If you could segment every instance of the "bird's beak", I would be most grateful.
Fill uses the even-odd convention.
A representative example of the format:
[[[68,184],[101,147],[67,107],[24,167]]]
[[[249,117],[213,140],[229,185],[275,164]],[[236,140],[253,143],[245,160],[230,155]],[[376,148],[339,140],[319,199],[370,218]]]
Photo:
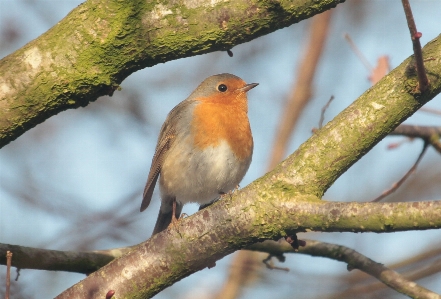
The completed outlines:
[[[246,84],[244,87],[240,88],[240,91],[245,92],[247,92],[258,85],[260,84],[257,83],[249,83],[251,84]]]

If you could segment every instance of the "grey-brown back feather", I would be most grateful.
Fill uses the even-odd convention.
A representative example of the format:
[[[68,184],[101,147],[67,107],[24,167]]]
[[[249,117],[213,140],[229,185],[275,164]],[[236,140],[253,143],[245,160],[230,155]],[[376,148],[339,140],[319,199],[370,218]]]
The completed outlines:
[[[196,104],[196,101],[194,101],[189,98],[179,104],[173,109],[169,113],[166,120],[161,128],[151,166],[146,185],[144,190],[142,203],[140,210],[142,212],[149,206],[157,180],[160,174],[162,165],[168,151],[173,144],[179,132],[176,131],[184,126],[187,126],[187,130],[191,122],[191,114],[182,113],[183,110],[188,109],[188,106]],[[184,124],[179,124],[180,122],[184,122]]]

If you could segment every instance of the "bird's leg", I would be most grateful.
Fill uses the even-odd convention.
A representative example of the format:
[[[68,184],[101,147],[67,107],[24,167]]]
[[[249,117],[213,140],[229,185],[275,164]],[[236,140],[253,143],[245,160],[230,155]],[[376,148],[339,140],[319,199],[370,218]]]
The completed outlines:
[[[169,225],[173,226],[177,224],[178,220],[176,217],[176,198],[173,199],[172,208],[172,217],[171,224]]]
[[[240,186],[238,185],[233,189],[231,190],[226,193],[224,193],[222,192],[220,196],[220,200],[221,199],[225,198],[225,196],[229,195],[230,199],[232,198],[233,193],[237,191],[237,189],[238,191]]]

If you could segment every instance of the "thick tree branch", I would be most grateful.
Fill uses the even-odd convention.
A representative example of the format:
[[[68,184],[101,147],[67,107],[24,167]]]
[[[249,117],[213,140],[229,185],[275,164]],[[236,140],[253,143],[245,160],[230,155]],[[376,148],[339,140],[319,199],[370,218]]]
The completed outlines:
[[[122,81],[132,73],[146,67],[172,60],[220,50],[224,50],[308,18],[331,8],[345,0],[305,0],[259,1],[255,0],[203,1],[186,0],[182,1],[140,1],[89,0],[79,6],[55,26],[38,38],[0,61],[0,110],[2,114],[0,121],[0,147],[15,139],[27,130],[61,111],[85,105],[103,95],[112,95]]]
[[[86,279],[67,290],[57,298],[100,298],[109,290],[114,290],[121,298],[130,297],[136,292],[138,296],[149,298],[164,288],[185,277],[210,265],[214,266],[216,261],[236,250],[266,239],[277,239],[286,233],[311,230],[328,231],[366,231],[385,232],[414,229],[427,229],[441,226],[441,202],[399,203],[335,203],[321,201],[309,202],[303,200],[312,200],[301,196],[280,198],[266,197],[253,201],[252,205],[246,190],[233,200],[225,199],[202,211],[179,222],[176,228],[156,235],[128,254],[112,262],[100,270],[90,275]]]
[[[307,44],[299,60],[299,67],[295,71],[295,75],[296,79],[287,98],[276,133],[271,152],[267,169],[271,170],[280,162],[286,153],[287,146],[295,129],[295,125],[298,119],[303,112],[312,95],[313,91],[312,85],[314,76],[325,46],[326,39],[331,21],[331,10],[311,18],[310,29],[306,33],[309,37]],[[226,281],[218,291],[214,298],[219,299],[232,299],[239,298],[242,291],[251,283],[256,281],[257,273],[262,267],[261,261],[262,259],[261,254],[239,251],[234,258],[228,272],[228,277]]]
[[[302,196],[292,198],[288,196],[280,200],[272,199],[265,205],[263,198],[255,203],[263,206],[257,210],[250,211],[245,214],[240,211],[245,208],[230,200],[223,200],[223,207],[218,207],[213,211],[202,213],[179,222],[179,229],[164,235],[180,234],[179,241],[184,246],[185,242],[192,239],[192,235],[202,240],[221,233],[225,238],[228,232],[217,232],[222,225],[230,221],[239,222],[229,229],[243,229],[255,235],[247,237],[244,232],[239,239],[237,235],[229,236],[227,242],[234,242],[229,250],[235,250],[243,247],[244,243],[253,244],[250,238],[258,240],[269,239],[276,239],[288,232],[296,231],[349,232],[375,232],[379,233],[409,230],[422,230],[439,228],[441,224],[441,201],[412,203],[386,203],[382,204],[366,203],[345,203],[320,201],[314,202],[306,202]],[[40,249],[6,244],[0,244],[0,264],[6,265],[5,252],[10,251],[14,253],[13,266],[22,269],[33,269],[75,272],[88,274],[104,266],[114,259],[135,250],[137,246],[108,250],[85,252],[76,252]],[[260,224],[267,213],[274,209],[280,210],[279,219],[267,220],[265,225]],[[202,251],[227,240],[220,240],[220,236],[214,237],[210,244],[204,244]],[[227,211],[227,207],[234,205],[234,210]],[[190,257],[196,253],[189,252]],[[246,192],[242,197],[247,198]],[[203,235],[196,236],[203,231]],[[245,204],[250,204],[248,199]]]
[[[441,91],[441,56],[441,39],[434,39],[423,50],[436,58],[427,64],[432,84],[424,94],[414,93],[419,80],[406,71],[410,58],[386,76],[324,127],[318,131],[293,154],[269,173],[240,191],[231,199],[225,199],[180,222],[176,228],[156,235],[133,251],[107,265],[84,280],[61,294],[58,298],[101,298],[110,290],[115,290],[117,296],[128,297],[134,294],[149,297],[182,278],[209,265],[213,265],[215,261],[236,250],[265,239],[275,239],[300,231],[362,231],[387,232],[391,231],[434,228],[441,226],[441,202],[399,203],[334,203],[321,201],[320,198],[328,187],[343,173],[400,123]]]

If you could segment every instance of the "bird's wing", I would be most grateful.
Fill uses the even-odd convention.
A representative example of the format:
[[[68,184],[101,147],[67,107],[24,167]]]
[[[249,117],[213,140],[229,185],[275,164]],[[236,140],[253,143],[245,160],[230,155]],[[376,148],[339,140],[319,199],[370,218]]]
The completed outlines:
[[[145,210],[150,203],[155,186],[160,173],[163,162],[166,155],[176,138],[177,130],[177,123],[181,120],[183,112],[191,102],[189,101],[183,101],[174,108],[169,114],[161,129],[152,162],[146,185],[144,191],[143,195],[143,199],[140,210],[141,212]]]
[[[165,123],[164,123],[158,142],[152,161],[152,163],[143,195],[143,199],[140,210],[142,212],[147,208],[150,203],[152,196],[158,177],[160,173],[164,158],[166,154],[173,142],[175,138],[175,129]]]

